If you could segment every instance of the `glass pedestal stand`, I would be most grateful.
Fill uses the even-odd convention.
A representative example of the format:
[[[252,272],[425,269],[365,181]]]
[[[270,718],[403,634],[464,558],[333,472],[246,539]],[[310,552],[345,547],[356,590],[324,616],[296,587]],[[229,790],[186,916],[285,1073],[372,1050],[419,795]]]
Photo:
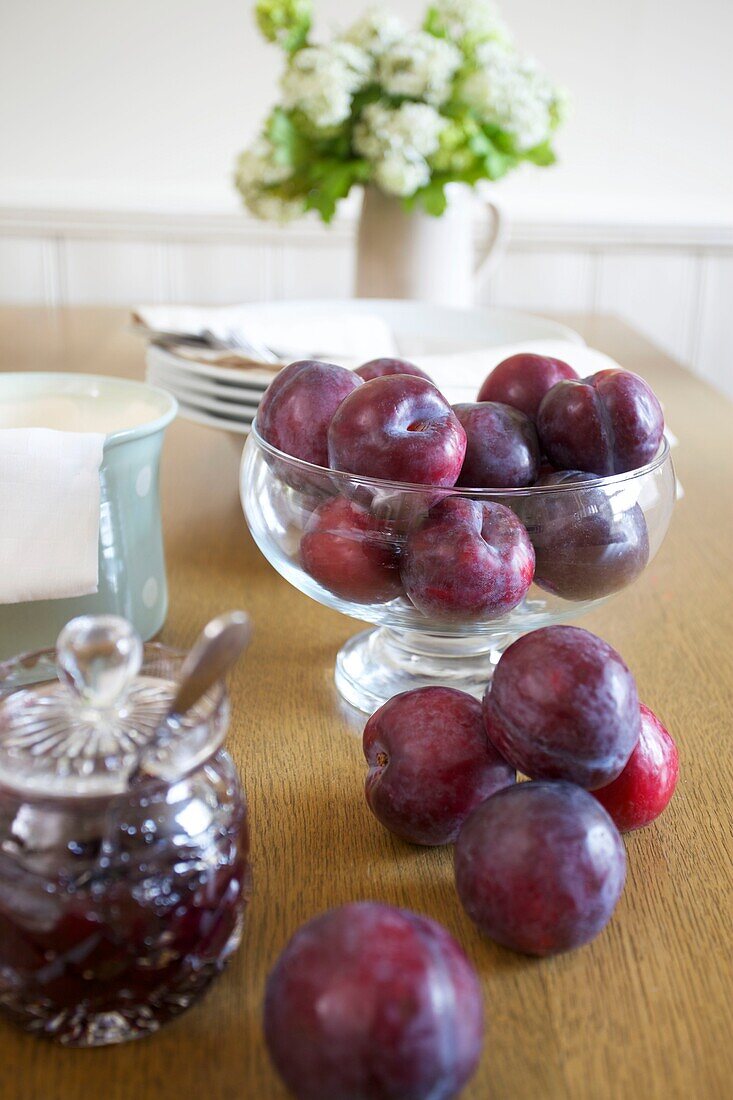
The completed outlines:
[[[353,706],[369,715],[395,694],[424,686],[439,685],[456,688],[481,699],[502,652],[519,635],[506,633],[472,635],[464,637],[455,635],[441,635],[407,629],[380,627],[364,631],[351,638],[338,652],[335,669],[335,683],[342,697]]]

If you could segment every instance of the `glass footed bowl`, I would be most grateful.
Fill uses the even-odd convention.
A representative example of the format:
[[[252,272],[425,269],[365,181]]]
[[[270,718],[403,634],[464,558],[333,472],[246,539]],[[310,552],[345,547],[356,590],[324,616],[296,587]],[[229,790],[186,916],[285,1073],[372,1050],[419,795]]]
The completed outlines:
[[[676,480],[667,440],[651,463],[628,473],[523,489],[447,489],[361,477],[313,465],[282,453],[261,439],[255,422],[244,448],[240,473],[240,491],[244,513],[255,541],[269,562],[294,586],[322,604],[377,626],[352,637],[336,655],[335,678],[339,693],[352,705],[369,714],[398,692],[432,684],[451,686],[481,697],[504,648],[524,632],[575,619],[633,583],[659,549],[667,531],[676,495]],[[534,581],[519,605],[495,617],[445,611],[427,614],[412,603],[399,579],[409,537],[424,526],[431,509],[447,498],[498,503],[510,508],[523,522],[537,554]],[[461,568],[456,557],[453,584]]]

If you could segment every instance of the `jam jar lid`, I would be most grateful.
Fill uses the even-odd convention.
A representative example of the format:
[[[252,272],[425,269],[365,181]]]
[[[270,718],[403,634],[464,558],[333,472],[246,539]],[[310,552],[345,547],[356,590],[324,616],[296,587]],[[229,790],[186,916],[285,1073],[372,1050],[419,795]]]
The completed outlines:
[[[157,644],[144,644],[130,623],[116,615],[82,616],[69,622],[59,636],[55,649],[26,655],[0,665],[0,786],[33,797],[109,797],[126,791],[132,776],[153,777],[172,783],[189,773],[210,757],[223,742],[228,722],[228,703],[223,682],[216,683],[186,715],[167,720],[161,736],[158,730],[174,697],[185,655]]]

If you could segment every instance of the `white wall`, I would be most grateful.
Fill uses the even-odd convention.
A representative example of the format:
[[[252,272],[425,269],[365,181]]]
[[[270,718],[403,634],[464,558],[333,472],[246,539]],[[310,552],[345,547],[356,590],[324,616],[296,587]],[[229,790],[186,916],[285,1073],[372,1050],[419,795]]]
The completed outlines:
[[[0,202],[146,207],[228,206],[234,202],[228,182],[234,155],[252,134],[273,98],[281,54],[258,37],[247,0],[4,0],[0,6]],[[525,169],[501,188],[520,198],[522,211],[537,209],[637,211],[640,217],[728,217],[733,153],[730,131],[733,96],[733,3],[729,0],[513,0],[502,7],[520,45],[536,55],[554,77],[570,88],[574,113],[559,141],[562,164],[548,173]],[[370,0],[316,0],[318,26],[325,32],[350,21]],[[392,7],[412,19],[425,7],[418,0],[391,0]]]
[[[353,227],[348,216],[332,230],[300,223],[284,232],[254,223],[241,212],[229,181],[235,154],[252,136],[274,97],[282,55],[257,36],[248,2],[222,0],[0,0],[0,302],[90,303],[169,299],[223,301],[315,294],[349,294]],[[513,235],[508,257],[480,300],[527,309],[598,310],[618,312],[699,373],[733,394],[733,339],[726,319],[733,290],[733,142],[730,135],[733,98],[733,0],[513,0],[503,6],[520,45],[533,53],[573,95],[573,115],[557,141],[561,164],[550,170],[525,169],[497,185],[497,195],[512,215]],[[325,32],[355,17],[369,0],[316,0],[318,26]],[[424,6],[415,0],[392,0],[392,7],[415,18]]]

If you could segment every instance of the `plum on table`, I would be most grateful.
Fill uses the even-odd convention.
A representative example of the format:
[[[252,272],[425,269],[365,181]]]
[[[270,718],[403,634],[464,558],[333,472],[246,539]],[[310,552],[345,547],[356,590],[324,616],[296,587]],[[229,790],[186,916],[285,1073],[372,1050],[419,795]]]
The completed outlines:
[[[641,730],[639,740],[621,774],[607,786],[594,790],[593,794],[608,812],[621,832],[631,831],[649,825],[663,812],[674,794],[679,774],[679,761],[677,747],[672,737],[653,712],[641,703]]]
[[[592,790],[610,783],[625,767],[640,737],[639,702],[634,678],[618,653],[604,641],[584,629],[568,626],[550,626],[528,633],[510,645],[501,656],[484,699],[484,715],[488,737],[510,764],[532,779],[564,779]]]
[[[267,979],[264,1012],[264,1034],[273,1063],[293,1095],[300,1100],[447,1100],[457,1095],[477,1066],[483,1038],[482,998],[477,975],[459,945],[440,924],[414,913],[375,902],[348,904],[321,914],[298,929],[280,955]]]
[[[363,749],[369,768],[365,785],[366,799],[371,810],[382,824],[404,840],[421,845],[439,845],[454,842],[461,826],[470,812],[492,794],[515,781],[515,773],[487,738],[480,702],[464,692],[441,686],[427,686],[394,696],[370,717],[363,734]]]
[[[596,798],[581,788],[565,781],[536,781],[514,785],[495,794],[473,812],[461,830],[455,850],[456,883],[459,897],[469,916],[486,935],[502,945],[522,953],[544,956],[576,948],[592,940],[607,924],[623,890],[626,870],[625,847],[616,826]]]

